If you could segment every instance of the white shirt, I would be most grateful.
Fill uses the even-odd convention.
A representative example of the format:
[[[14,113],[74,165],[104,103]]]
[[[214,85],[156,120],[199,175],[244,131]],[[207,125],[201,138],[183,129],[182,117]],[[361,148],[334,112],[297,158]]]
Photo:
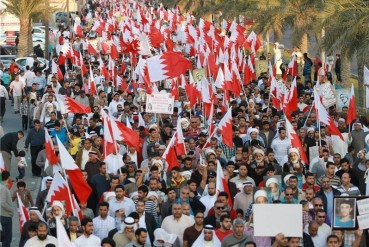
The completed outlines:
[[[204,217],[207,217],[208,215],[209,210],[213,207],[216,200],[216,195],[210,196],[208,193],[207,195],[200,198],[200,200],[206,208],[205,212],[204,213]]]
[[[106,163],[107,167],[107,173],[116,175],[119,168],[120,168],[125,165],[124,164],[122,159],[123,157],[122,155],[118,153],[119,154],[113,155],[115,154],[111,154],[106,157],[104,161]]]
[[[24,246],[25,247],[42,247],[47,245],[48,244],[55,244],[53,245],[58,246],[57,239],[55,237],[48,235],[46,239],[45,240],[41,240],[37,237],[39,236],[35,236],[28,240],[27,241]]]
[[[122,107],[124,106],[124,102],[120,101],[118,101],[112,100],[109,105],[109,113],[112,114],[118,111],[117,108],[117,107],[119,103]]]
[[[74,241],[74,243],[75,247],[100,247],[101,245],[101,241],[98,237],[94,235],[89,235],[91,236],[87,237],[83,234]]]
[[[94,235],[101,239],[108,237],[108,235],[109,231],[115,228],[115,219],[109,215],[104,219],[99,216],[94,218],[93,221],[94,231]]]
[[[22,90],[24,87],[23,81],[22,83],[19,79],[19,81],[14,81],[16,80],[12,81],[10,85],[10,89],[12,89],[12,95],[15,96],[22,96]]]
[[[283,140],[278,137],[274,139],[271,144],[271,148],[274,150],[275,154],[275,158],[279,164],[283,166],[283,164],[289,159],[285,159],[288,157],[288,151],[291,145],[289,140],[288,138],[284,138]]]
[[[163,221],[162,222],[161,228],[162,228],[168,233],[177,235],[180,241],[180,244],[182,247],[183,243],[183,236],[185,229],[195,224],[194,218],[183,214],[179,220],[174,219],[174,216],[172,215],[165,217]]]
[[[129,197],[124,197],[122,201],[120,202],[115,198],[112,199],[108,201],[109,205],[109,215],[113,217],[115,216],[115,211],[120,209],[123,208],[125,209],[125,215],[127,216],[131,213],[136,211],[135,205],[132,199],[128,198]]]
[[[5,97],[7,100],[9,97],[8,93],[6,89],[3,85],[2,85],[0,85],[0,97]]]

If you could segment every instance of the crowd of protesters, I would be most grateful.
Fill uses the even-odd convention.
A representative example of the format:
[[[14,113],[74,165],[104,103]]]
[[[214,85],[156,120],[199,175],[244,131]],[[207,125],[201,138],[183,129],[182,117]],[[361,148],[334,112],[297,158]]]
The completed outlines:
[[[13,60],[8,69],[2,69],[0,92],[0,121],[5,121],[5,105],[11,98],[15,114],[20,114],[21,131],[3,134],[0,148],[5,167],[0,187],[1,219],[3,247],[12,246],[12,217],[16,217],[12,201],[17,201],[17,193],[28,210],[29,218],[22,227],[20,246],[60,246],[61,235],[56,226],[61,222],[73,246],[111,246],[248,246],[368,246],[368,234],[366,230],[338,228],[333,227],[333,220],[336,216],[344,226],[344,215],[340,218],[335,211],[334,196],[350,197],[367,195],[366,181],[369,158],[367,154],[367,118],[358,114],[352,124],[346,124],[348,106],[341,109],[331,106],[328,111],[345,140],[341,140],[329,132],[327,127],[321,124],[315,110],[310,111],[314,101],[313,86],[317,80],[322,84],[331,82],[335,78],[340,81],[340,61],[331,72],[324,70],[318,60],[316,65],[296,47],[294,53],[298,60],[298,74],[296,78],[298,97],[298,109],[292,113],[289,120],[301,143],[303,151],[293,147],[284,112],[274,105],[271,98],[271,87],[268,73],[263,73],[249,83],[242,85],[242,93],[237,98],[231,93],[230,105],[232,116],[232,148],[221,140],[226,134],[219,128],[209,132],[209,125],[217,126],[226,113],[224,101],[228,94],[224,88],[211,86],[215,104],[213,118],[210,122],[202,101],[191,107],[188,92],[179,84],[173,115],[145,112],[145,98],[149,90],[147,82],[137,83],[141,74],[135,70],[134,49],[128,54],[120,53],[109,73],[117,73],[124,82],[117,86],[117,78],[106,78],[103,67],[109,68],[111,59],[100,45],[96,46],[97,54],[92,54],[89,46],[99,38],[95,27],[97,19],[120,22],[112,17],[117,10],[124,11],[133,23],[129,32],[138,38],[143,16],[157,16],[158,20],[179,15],[178,10],[167,10],[152,1],[120,1],[116,3],[89,1],[80,14],[82,33],[61,27],[52,37],[49,70],[40,69],[36,55],[34,63],[26,66],[26,71],[20,70]],[[92,192],[86,202],[78,201],[78,212],[71,215],[66,214],[67,207],[63,201],[48,202],[47,197],[56,173],[60,173],[68,182],[66,173],[60,163],[50,165],[45,148],[47,134],[53,139],[55,154],[59,155],[57,140],[63,144],[81,171]],[[253,204],[302,204],[303,227],[301,237],[285,237],[283,232],[272,236],[262,237],[254,235],[253,220]],[[132,128],[139,136],[138,148],[117,140],[118,148],[106,155],[106,138],[102,112]],[[169,164],[165,154],[178,127],[182,128],[186,153],[177,157],[177,165]],[[64,113],[57,95],[66,96],[91,109],[91,113]],[[31,176],[42,178],[41,189],[36,198],[32,197],[23,178]],[[16,158],[18,171],[16,191],[11,193],[7,185],[13,180],[10,176],[12,152]],[[277,76],[288,92],[294,79],[281,65]],[[172,40],[175,50],[187,53],[187,46],[181,43],[184,39],[171,30]],[[151,84],[153,90],[172,92],[172,87],[163,82]],[[279,62],[269,54],[254,59],[266,59],[273,65]],[[227,191],[218,191],[219,179],[225,179]],[[20,151],[17,147],[18,140],[25,138],[25,147]],[[168,23],[160,22],[158,28],[170,28]],[[29,165],[25,160],[26,152],[32,157]],[[152,48],[152,55],[159,54],[162,50]],[[306,154],[308,162],[303,161],[301,151]],[[27,173],[27,165],[31,166],[32,175]],[[92,72],[83,73],[83,66]],[[82,193],[71,188],[72,194]],[[115,32],[107,28],[109,36]],[[71,55],[75,50],[80,56]],[[225,178],[219,178],[219,170]],[[196,61],[190,58],[196,68]]]

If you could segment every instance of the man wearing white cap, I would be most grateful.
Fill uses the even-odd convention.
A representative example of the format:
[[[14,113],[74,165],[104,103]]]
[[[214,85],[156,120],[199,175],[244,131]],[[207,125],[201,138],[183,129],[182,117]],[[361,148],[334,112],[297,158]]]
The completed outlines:
[[[83,235],[82,235],[76,239],[74,243],[75,247],[100,247],[101,240],[97,237],[98,236],[93,235],[94,228],[93,221],[89,218],[83,218],[81,222],[81,226],[83,231]]]
[[[214,231],[214,229],[212,225],[206,225],[203,230],[202,232],[196,240],[193,245],[194,246],[215,247],[220,247],[221,245],[221,243]]]
[[[242,138],[244,145],[244,146],[247,150],[251,145],[251,142],[254,141],[256,141],[258,145],[258,146],[265,147],[264,141],[263,141],[262,137],[259,136],[259,130],[256,128],[249,128],[248,130],[248,134],[243,138]]]
[[[296,173],[301,174],[305,174],[305,169],[306,171],[305,164],[301,161],[300,156],[300,151],[296,148],[290,148],[288,151],[288,160],[283,166],[283,172],[295,174]]]
[[[241,209],[244,211],[242,212],[246,212],[253,201],[253,185],[251,181],[244,181],[242,185],[242,192],[240,192],[235,196],[234,200],[234,204],[233,206],[234,210]]]

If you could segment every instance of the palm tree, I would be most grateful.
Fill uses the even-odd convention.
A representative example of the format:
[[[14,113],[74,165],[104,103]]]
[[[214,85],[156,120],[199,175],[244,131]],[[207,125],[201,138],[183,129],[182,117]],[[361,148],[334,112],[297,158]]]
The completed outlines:
[[[358,70],[358,84],[359,88],[358,101],[359,105],[363,105],[364,96],[363,73],[364,65],[369,66],[369,5],[368,1],[360,0],[327,0],[325,9],[326,17],[323,22],[323,24],[326,28],[326,34],[321,43],[322,48],[323,47],[329,52],[341,51],[341,53],[349,59],[356,55]]]
[[[18,56],[23,56],[28,55],[33,52],[32,41],[32,17],[36,17],[41,15],[41,14],[44,9],[45,5],[44,1],[36,0],[8,0],[4,3],[6,7],[6,11],[14,15],[19,18],[20,22],[19,42],[18,49]],[[31,40],[31,42],[28,41]]]
[[[310,34],[314,34],[315,29],[314,29],[319,21],[320,13],[324,4],[322,0],[279,0],[280,4],[270,5],[258,12],[256,22],[255,28],[257,32],[265,33],[271,30],[284,30],[287,28],[291,28],[293,32],[292,35],[292,45],[300,47],[302,52],[307,52],[308,48],[308,38]]]

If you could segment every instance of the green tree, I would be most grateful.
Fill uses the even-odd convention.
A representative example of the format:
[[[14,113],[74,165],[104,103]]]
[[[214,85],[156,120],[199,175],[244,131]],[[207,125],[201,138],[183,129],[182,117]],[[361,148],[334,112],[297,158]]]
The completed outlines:
[[[308,46],[309,35],[315,34],[317,24],[318,24],[321,16],[321,12],[325,2],[321,0],[280,0],[280,5],[278,2],[272,1],[273,3],[256,13],[255,20],[255,30],[261,33],[265,33],[271,30],[279,31],[283,31],[288,28],[292,28],[292,45],[300,47],[302,52],[307,52]]]
[[[32,41],[32,19],[39,18],[42,14],[45,8],[45,2],[42,0],[8,0],[4,3],[6,7],[6,11],[14,15],[19,18],[20,22],[19,42],[18,49],[18,56],[23,56],[28,55],[33,52]]]
[[[358,93],[357,103],[363,106],[364,95],[363,72],[364,65],[369,66],[369,5],[368,1],[360,0],[327,0],[325,10],[326,17],[323,21],[323,25],[325,26],[325,36],[322,40],[321,45],[323,47],[329,52],[341,51],[342,55],[350,59],[355,55],[357,59],[359,95]]]

